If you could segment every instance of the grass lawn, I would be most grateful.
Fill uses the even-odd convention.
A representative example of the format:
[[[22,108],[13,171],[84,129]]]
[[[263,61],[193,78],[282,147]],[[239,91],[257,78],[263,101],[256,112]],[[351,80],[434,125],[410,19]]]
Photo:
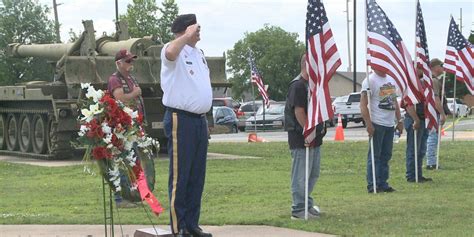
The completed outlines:
[[[433,178],[435,182],[420,184],[407,183],[404,178],[405,168],[405,143],[394,144],[390,183],[398,192],[387,194],[367,194],[365,178],[367,146],[367,142],[325,143],[322,151],[321,174],[313,195],[324,213],[321,219],[308,222],[290,220],[291,197],[289,187],[290,168],[291,160],[286,143],[237,143],[211,144],[209,148],[210,152],[257,156],[263,159],[221,160],[209,160],[200,223],[206,225],[246,224],[259,225],[270,225],[310,231],[353,236],[402,236],[409,235],[432,236],[471,236],[474,229],[474,154],[473,142],[443,142],[441,149],[441,171],[427,171],[423,168],[424,176]],[[83,166],[49,168],[0,162],[0,224],[103,224],[102,197],[102,188],[100,178],[83,173]],[[168,160],[156,161],[157,175],[157,185],[154,193],[168,208],[167,185]],[[123,224],[151,224],[142,208],[135,209],[121,209],[119,215],[114,218]],[[152,217],[154,223],[165,224],[169,223],[168,213],[158,218]]]

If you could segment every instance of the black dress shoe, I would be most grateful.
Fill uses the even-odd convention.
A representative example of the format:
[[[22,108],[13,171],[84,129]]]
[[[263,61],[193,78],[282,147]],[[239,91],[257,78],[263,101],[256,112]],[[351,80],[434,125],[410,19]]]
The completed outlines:
[[[180,230],[179,231],[177,234],[173,234],[173,237],[192,237],[192,235],[186,230],[182,230],[184,229]]]
[[[189,231],[192,236],[195,237],[212,237],[212,234],[203,232],[201,228],[198,227]]]
[[[382,189],[383,192],[395,192],[396,190],[390,186],[389,186],[386,188]]]
[[[421,182],[430,182],[434,180],[432,178],[420,177],[419,180]]]

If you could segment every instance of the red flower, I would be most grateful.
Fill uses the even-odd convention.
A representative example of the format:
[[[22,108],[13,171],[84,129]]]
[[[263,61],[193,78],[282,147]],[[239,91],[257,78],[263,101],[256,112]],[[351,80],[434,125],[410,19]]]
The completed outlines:
[[[141,126],[143,122],[143,114],[141,113],[139,113],[137,119],[137,121]]]
[[[112,141],[111,141],[113,145],[114,146],[120,149],[121,151],[123,148],[123,142],[119,139],[118,138],[114,133],[112,136]]]
[[[92,156],[97,160],[106,159],[111,159],[112,155],[111,154],[107,149],[107,148],[102,146],[98,146],[94,148],[92,152]]]
[[[103,138],[105,134],[104,133],[102,130],[101,124],[98,123],[97,119],[93,119],[92,121],[88,123],[89,131],[87,132],[87,136],[90,138]]]

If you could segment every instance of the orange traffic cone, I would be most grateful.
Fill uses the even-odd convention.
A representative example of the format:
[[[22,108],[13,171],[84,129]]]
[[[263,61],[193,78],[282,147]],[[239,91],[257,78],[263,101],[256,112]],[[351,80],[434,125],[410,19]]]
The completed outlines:
[[[248,136],[248,142],[256,142],[257,138],[257,137],[256,133],[249,133]]]
[[[261,137],[258,137],[256,133],[249,133],[248,138],[248,142],[267,142],[267,140]]]
[[[340,113],[338,116],[338,124],[336,128],[336,131],[334,139],[336,141],[344,141],[344,132],[342,124],[342,118]]]

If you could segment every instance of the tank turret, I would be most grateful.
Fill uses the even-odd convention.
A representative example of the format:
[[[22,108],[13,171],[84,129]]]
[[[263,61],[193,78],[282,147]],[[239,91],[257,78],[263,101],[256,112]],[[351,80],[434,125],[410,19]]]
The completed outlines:
[[[141,87],[146,109],[148,123],[146,129],[149,135],[159,140],[162,144],[166,144],[162,120],[164,113],[164,107],[161,102],[162,92],[159,84],[161,66],[160,53],[163,45],[152,37],[138,38],[129,38],[125,24],[118,23],[120,31],[115,37],[103,36],[96,39],[92,21],[83,21],[84,31],[74,43],[56,44],[37,44],[25,45],[14,43],[7,46],[6,54],[12,57],[36,57],[51,61],[54,66],[54,78],[45,78],[40,81],[29,82],[25,84],[0,87],[0,151],[22,154],[49,159],[64,159],[70,157],[72,148],[70,142],[75,138],[78,128],[77,122],[79,102],[81,95],[80,83],[89,83],[100,89],[106,89],[107,82],[110,75],[117,70],[114,61],[116,52],[123,48],[139,56],[134,65],[135,69],[133,74],[137,79]],[[213,87],[229,87],[225,74],[225,57],[207,57]]]

